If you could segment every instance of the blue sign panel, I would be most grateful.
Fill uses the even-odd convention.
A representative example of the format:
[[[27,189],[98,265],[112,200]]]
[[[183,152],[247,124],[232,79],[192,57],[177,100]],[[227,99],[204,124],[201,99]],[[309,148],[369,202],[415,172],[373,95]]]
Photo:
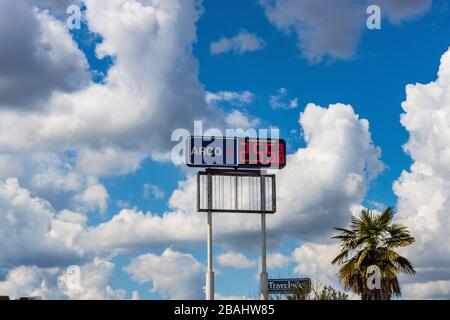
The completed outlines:
[[[268,287],[269,293],[274,294],[290,294],[294,293],[295,288],[299,287],[299,286],[307,284],[310,289],[311,285],[311,279],[309,278],[294,278],[290,279],[269,279],[268,282]]]
[[[211,166],[234,167],[238,166],[236,149],[237,139],[235,138],[209,137],[189,137],[187,140],[187,148],[186,157],[188,166]]]
[[[196,137],[192,136],[187,138],[186,153],[186,165],[194,167],[227,167],[250,168],[265,168],[282,169],[286,164],[286,144],[284,140],[280,139],[266,139],[242,137]]]

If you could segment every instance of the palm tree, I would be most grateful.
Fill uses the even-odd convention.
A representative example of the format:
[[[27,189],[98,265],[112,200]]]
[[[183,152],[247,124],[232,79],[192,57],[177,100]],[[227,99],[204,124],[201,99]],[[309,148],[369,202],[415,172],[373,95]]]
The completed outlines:
[[[360,295],[363,300],[388,300],[393,296],[401,296],[401,291],[397,277],[397,273],[415,274],[415,270],[409,260],[395,252],[395,248],[408,246],[415,241],[408,231],[406,226],[391,222],[396,212],[389,206],[381,214],[377,214],[367,209],[363,209],[357,217],[352,217],[350,229],[335,228],[339,233],[332,239],[338,239],[341,249],[340,254],[335,257],[332,263],[340,265],[339,275],[345,289],[350,290]],[[380,289],[370,289],[367,284],[373,277],[370,266],[378,266],[381,276]]]

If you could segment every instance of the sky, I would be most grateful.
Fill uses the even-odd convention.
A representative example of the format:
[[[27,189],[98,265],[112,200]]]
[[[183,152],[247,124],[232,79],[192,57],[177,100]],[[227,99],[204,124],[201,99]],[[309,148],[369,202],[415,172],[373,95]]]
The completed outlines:
[[[329,262],[340,251],[332,237],[334,227],[347,227],[352,216],[364,208],[379,210],[391,205],[397,210],[395,221],[407,225],[417,242],[401,251],[416,266],[416,276],[401,276],[402,298],[450,299],[450,45],[450,3],[445,0],[257,0],[236,1],[158,0],[1,0],[0,9],[0,240],[5,246],[0,252],[0,295],[39,296],[45,299],[203,299],[206,267],[206,215],[196,211],[196,170],[173,161],[172,151],[178,142],[170,138],[177,128],[193,132],[195,121],[202,121],[204,128],[279,129],[288,146],[287,166],[277,172],[277,213],[268,216],[268,277],[305,277],[341,289],[336,268]],[[214,214],[214,259],[216,298],[258,298],[259,216],[253,214]],[[380,10],[380,29],[368,29],[368,6],[377,5]],[[80,25],[74,27],[72,7],[80,10]],[[80,282],[73,283],[74,271]]]

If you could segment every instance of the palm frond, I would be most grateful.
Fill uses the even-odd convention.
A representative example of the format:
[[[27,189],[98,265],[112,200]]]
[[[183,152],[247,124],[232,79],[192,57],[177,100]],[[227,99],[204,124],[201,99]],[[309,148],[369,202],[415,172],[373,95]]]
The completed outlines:
[[[331,238],[339,241],[341,252],[330,263],[340,265],[338,274],[345,289],[361,295],[362,299],[389,299],[393,296],[399,296],[401,292],[397,277],[398,272],[414,275],[415,271],[410,261],[393,250],[398,247],[404,247],[414,243],[415,239],[410,234],[406,226],[392,222],[395,216],[395,210],[391,207],[387,207],[380,215],[364,208],[358,216],[352,216],[349,228],[334,228],[338,232]],[[382,288],[378,290],[369,290],[366,283],[370,275],[366,272],[371,264],[380,267]]]

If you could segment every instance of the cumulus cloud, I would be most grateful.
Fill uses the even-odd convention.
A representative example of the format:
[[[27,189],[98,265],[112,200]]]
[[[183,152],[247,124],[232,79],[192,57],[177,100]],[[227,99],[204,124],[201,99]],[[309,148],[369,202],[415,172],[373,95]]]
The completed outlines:
[[[308,104],[300,117],[300,123],[302,127],[307,146],[299,149],[293,154],[288,156],[286,168],[280,171],[277,176],[278,182],[278,212],[269,221],[270,228],[294,235],[299,233],[303,239],[318,235],[322,237],[336,226],[345,224],[351,215],[350,210],[352,206],[361,202],[365,194],[369,181],[378,175],[383,169],[383,165],[380,160],[381,150],[372,143],[368,120],[358,118],[351,106],[340,104],[330,105],[327,109],[313,104]],[[293,185],[299,185],[299,188],[292,188]]]
[[[260,38],[256,35],[247,31],[248,30],[243,29],[236,35],[230,38],[224,37],[210,44],[210,52],[212,55],[216,55],[231,52],[242,54],[246,52],[250,52],[260,50],[265,46],[265,42]]]
[[[436,281],[431,281],[419,283],[410,283],[405,285],[402,289],[403,292],[402,297],[405,299],[411,299],[415,300],[420,299],[446,300],[450,299],[450,280],[438,280]]]
[[[47,99],[41,102],[39,111],[23,112],[2,108],[0,112],[0,149],[3,153],[54,152],[60,155],[68,151],[72,152],[74,166],[80,173],[96,177],[123,174],[136,170],[142,160],[150,154],[156,158],[162,153],[169,151],[171,146],[170,133],[176,128],[191,128],[193,119],[208,119],[210,124],[217,127],[223,124],[222,110],[204,102],[205,93],[198,79],[198,65],[192,54],[192,44],[196,39],[195,25],[200,13],[196,0],[184,1],[171,0],[162,2],[106,1],[86,0],[86,21],[89,31],[102,36],[102,42],[96,45],[97,57],[112,56],[114,63],[108,71],[103,83],[82,82],[82,77],[73,72],[60,71],[67,81],[76,81],[78,86],[64,90],[49,86],[48,90],[35,89],[39,92],[48,91]],[[45,51],[31,47],[29,51],[33,54],[41,51],[51,53],[56,62],[62,59],[61,68],[72,68],[71,63],[77,63],[85,58],[72,39],[63,22],[54,18],[47,12],[33,9],[33,2],[1,2],[8,7],[1,12],[11,17],[16,15],[6,14],[12,10],[28,12],[33,15],[37,29],[42,28],[52,29],[44,32],[49,49]],[[6,57],[17,56],[5,53],[19,51],[14,40],[7,37],[2,46],[1,63],[5,63],[5,68],[0,68],[1,88],[14,95],[21,110],[31,108],[30,103],[19,100],[26,95],[7,89],[12,86],[26,92],[30,91],[10,83],[15,79],[6,72],[10,66],[17,70]],[[20,21],[29,19],[9,19],[8,27],[20,30]],[[39,62],[38,66],[56,73],[58,67]],[[27,43],[19,46],[29,46],[32,40],[25,37],[14,37]],[[39,84],[45,84],[45,76],[38,76]],[[64,81],[55,76],[55,83],[64,85]],[[109,23],[113,15],[115,24]],[[184,117],[178,116],[182,109]],[[29,70],[25,63],[20,64]]]
[[[215,293],[215,300],[252,300],[252,299],[246,296],[242,296],[234,295],[236,296],[230,295],[223,295],[219,293]]]
[[[0,35],[2,42],[0,50],[0,109],[9,109],[14,108],[25,109],[36,108],[45,109],[47,105],[42,102],[51,95],[54,91],[70,93],[82,88],[89,84],[88,64],[86,58],[79,50],[69,34],[62,24],[45,11],[35,9],[30,1],[18,0],[20,1],[5,0],[0,3],[0,20],[2,24]]]
[[[79,207],[84,209],[84,211],[92,211],[99,210],[100,214],[105,214],[107,209],[109,195],[105,187],[94,179],[91,179],[90,184],[81,194],[77,195],[75,199],[77,202]]]
[[[238,110],[233,110],[226,116],[225,121],[229,127],[239,129],[243,129],[256,128],[260,123],[260,119],[256,118],[252,118],[246,115],[242,112]]]
[[[450,91],[450,49],[442,58],[437,80],[425,85],[421,84],[409,85],[407,89],[407,100],[401,105],[405,111],[400,120],[411,135],[404,149],[410,154],[414,161],[409,171],[404,171],[394,186],[394,191],[398,197],[398,216],[399,222],[406,224],[416,238],[416,243],[402,251],[406,256],[412,260],[417,272],[415,277],[401,277],[401,282],[406,283],[403,287],[403,297],[407,299],[444,299],[449,297],[449,287],[448,280],[450,276],[448,271],[450,247],[448,246],[450,221],[447,213],[450,193],[447,178],[449,174],[446,153],[449,136],[447,124],[450,118],[450,105],[448,104]],[[329,263],[339,250],[334,244],[308,242],[302,245],[294,251],[293,258],[298,264],[294,271],[300,275],[320,276],[322,282],[338,285],[336,276],[337,269]],[[351,212],[355,212],[361,207],[353,206]],[[351,184],[357,183],[357,178]]]
[[[198,243],[203,240],[206,233],[206,229],[204,221],[200,215],[192,212],[189,215],[181,212],[169,212],[162,215],[141,212],[133,209],[123,209],[111,219],[87,230],[80,239],[81,245],[87,250],[95,252],[115,252],[124,250],[137,249],[145,247],[158,248],[173,244]]]
[[[220,91],[215,93],[211,92],[206,92],[205,100],[208,104],[213,103],[224,101],[229,103],[235,105],[239,106],[247,104],[252,103],[254,99],[254,93],[247,90],[240,92],[224,91]]]
[[[405,249],[405,254],[409,257],[416,268],[417,274],[414,278],[404,280],[420,282],[406,286],[409,297],[416,292],[418,297],[434,297],[434,295],[445,294],[448,280],[450,276],[448,269],[450,265],[450,217],[448,213],[450,209],[450,186],[448,182],[450,177],[450,130],[448,124],[450,120],[450,48],[442,57],[437,79],[427,84],[415,84],[406,86],[406,100],[401,104],[404,111],[401,117],[401,122],[409,134],[409,138],[404,147],[405,151],[411,156],[413,163],[409,171],[405,170],[394,184],[393,189],[398,198],[397,206],[398,212],[398,219],[409,228],[416,241],[413,245]],[[429,290],[436,285],[436,293]],[[424,291],[419,293],[421,287]]]
[[[370,1],[348,0],[339,1],[329,0],[259,0],[265,10],[266,15],[270,22],[280,29],[286,32],[295,32],[298,38],[298,46],[306,58],[313,62],[318,62],[324,57],[347,59],[354,55],[358,43],[366,26],[366,10],[369,5],[376,4],[380,6],[382,15],[386,14],[390,20],[397,23],[420,15],[430,7],[431,0],[416,0],[412,1],[404,0],[399,1],[393,0],[380,0]]]
[[[287,98],[287,89],[283,88],[280,88],[277,93],[276,95],[270,96],[270,100],[269,103],[273,110],[274,109],[293,109],[298,107],[298,98],[288,99]]]
[[[240,269],[248,269],[253,268],[257,266],[257,261],[249,259],[248,257],[241,253],[237,252],[228,251],[228,252],[221,254],[217,257],[217,260],[220,266],[224,267],[228,267]]]
[[[217,261],[220,267],[228,267],[238,269],[249,269],[258,267],[260,263],[260,259],[254,259],[248,258],[245,254],[238,252],[228,251],[217,256]],[[283,268],[287,266],[291,260],[291,257],[276,252],[267,254],[267,267],[270,269],[276,269]]]
[[[107,192],[103,185],[95,178],[82,172],[74,162],[74,158],[71,153],[36,151],[37,152],[12,153],[14,154],[6,153],[0,155],[0,179],[4,180],[13,177],[17,178],[23,188],[28,189],[34,195],[40,198],[48,200],[56,210],[69,209],[75,211],[81,211],[85,213],[92,211],[106,210],[107,201]],[[94,202],[85,200],[95,200],[91,197],[87,196],[96,190],[101,192],[102,197],[97,197],[97,201]]]
[[[271,253],[267,255],[267,264],[269,269],[274,269],[286,267],[289,263],[291,259],[290,258],[289,256],[284,255],[280,253]]]
[[[267,1],[263,1],[267,18],[277,27],[287,32],[292,30],[298,35],[298,45],[305,57],[312,61],[316,62],[320,61],[323,57],[328,55],[334,58],[349,58],[355,53],[355,44],[361,36],[365,24],[365,9],[361,2],[351,0],[337,1],[321,0],[317,1],[305,0],[298,1],[294,0],[281,0],[271,4]]]
[[[43,9],[49,10],[52,14],[53,15],[59,18],[66,14],[67,8],[71,5],[75,5],[82,6],[83,2],[83,0],[31,0],[38,8]]]
[[[398,23],[404,20],[408,20],[414,18],[423,14],[431,7],[432,0],[379,0],[374,2],[380,6],[383,11],[381,12],[386,12],[389,19],[391,21],[394,23]]]
[[[78,237],[84,229],[82,217],[74,213],[70,214],[66,210],[60,218],[49,203],[42,199],[31,196],[29,191],[20,187],[17,179],[11,178],[0,182],[0,240],[4,245],[0,253],[0,265],[10,267],[23,264],[30,265],[34,264],[40,266],[56,266],[80,261],[84,257],[84,252],[77,242]]]
[[[83,149],[78,150],[76,160],[76,170],[83,175],[101,177],[107,177],[113,175],[123,175],[137,170],[141,162],[146,156],[145,152],[138,150],[124,150],[118,147],[108,146],[100,149],[81,148]]]
[[[192,54],[192,45],[196,39],[196,23],[201,11],[196,0],[182,1],[177,0],[141,2],[85,0],[86,12],[85,23],[90,32],[97,34],[103,40],[95,47],[98,58],[112,56],[114,62],[102,83],[93,83],[89,78],[89,70],[84,53],[77,47],[60,16],[68,1],[2,1],[0,15],[7,28],[0,31],[3,40],[0,53],[0,177],[3,181],[11,177],[17,178],[4,183],[8,186],[16,184],[18,189],[33,195],[31,202],[49,202],[52,209],[38,211],[45,216],[29,234],[45,239],[33,239],[38,247],[44,240],[52,257],[58,255],[46,238],[53,234],[52,229],[58,210],[106,212],[109,194],[98,178],[125,174],[139,169],[139,163],[151,154],[156,158],[171,149],[170,132],[180,127],[190,128],[193,119],[210,119],[213,125],[225,124],[223,113],[220,109],[205,102],[205,93],[198,79],[198,65]],[[13,207],[10,215],[21,214],[21,209],[5,202],[11,200],[5,196],[4,208]],[[38,250],[29,255],[31,260],[43,253]],[[5,211],[0,214],[2,219],[7,219]],[[19,231],[22,226],[16,225],[14,230]],[[178,116],[181,109],[184,117]],[[67,260],[61,253],[61,260]],[[115,22],[111,24],[111,16]]]
[[[159,186],[147,183],[145,183],[143,188],[144,196],[145,199],[152,197],[156,199],[161,199],[165,197],[165,193],[164,192]]]
[[[295,249],[292,256],[297,265],[294,270],[295,273],[300,276],[306,276],[310,277],[316,281],[319,281],[328,285],[338,286],[339,282],[337,276],[336,276],[338,269],[330,263],[339,252],[339,248],[334,244],[305,243]]]
[[[133,259],[131,263],[123,269],[131,275],[133,279],[141,283],[152,282],[153,285],[152,292],[158,292],[163,296],[170,299],[200,299],[204,297],[203,288],[205,267],[191,255],[173,250],[168,248],[160,255],[156,255],[151,253],[139,256]]]
[[[94,83],[86,78],[89,70],[84,54],[73,40],[63,21],[56,18],[51,14],[61,11],[68,2],[42,1],[3,1],[1,13],[6,27],[0,52],[0,92],[0,96],[9,102],[0,101],[0,178],[17,177],[23,186],[40,197],[48,200],[58,209],[106,211],[106,194],[100,185],[93,188],[89,180],[104,177],[120,175],[135,171],[149,154],[156,159],[163,159],[171,147],[170,134],[174,128],[190,128],[193,119],[208,119],[208,123],[215,127],[226,126],[225,115],[221,109],[205,102],[205,93],[198,79],[198,65],[192,54],[192,45],[196,39],[196,23],[201,11],[196,0],[183,1],[171,0],[162,2],[108,1],[87,0],[85,23],[90,32],[97,34],[102,40],[96,47],[97,57],[112,56],[114,63],[108,71],[103,83]],[[245,122],[245,115],[234,113],[228,119]],[[242,102],[250,99],[249,93],[243,93]],[[112,16],[115,24],[109,23]],[[181,109],[184,117],[178,116]]]
[[[40,268],[36,266],[19,266],[9,270],[4,281],[0,281],[0,295],[6,295],[14,299],[21,297],[39,297],[43,299],[74,299],[81,300],[104,299],[123,299],[125,295],[125,291],[121,289],[114,289],[108,284],[114,269],[114,264],[104,260],[96,259],[92,262],[79,267],[80,273],[78,278],[80,282],[77,286],[71,284],[71,276],[66,270],[59,268]]]

